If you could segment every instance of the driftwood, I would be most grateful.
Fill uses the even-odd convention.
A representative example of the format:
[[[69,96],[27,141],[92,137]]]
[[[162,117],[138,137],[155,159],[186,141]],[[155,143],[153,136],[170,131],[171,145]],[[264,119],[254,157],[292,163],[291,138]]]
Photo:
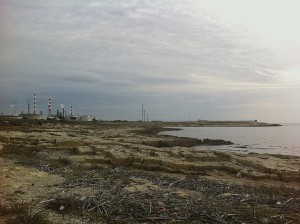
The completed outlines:
[[[274,223],[295,222],[299,216],[300,206],[299,190],[292,190],[287,194],[279,188],[273,189],[265,187],[235,185],[231,183],[223,181],[214,181],[205,179],[199,176],[186,176],[185,178],[172,176],[166,176],[155,173],[129,170],[121,168],[114,169],[102,169],[91,171],[87,177],[67,179],[60,187],[69,191],[76,188],[85,189],[92,188],[94,193],[80,198],[73,195],[57,197],[55,200],[49,200],[48,207],[53,209],[62,206],[69,209],[66,213],[78,214],[78,212],[84,214],[93,213],[112,221],[116,221],[121,220],[129,223],[178,222],[221,223]],[[128,191],[125,187],[138,185],[137,180],[142,180],[149,185],[144,191]],[[73,199],[72,206],[68,206],[69,201]],[[183,192],[182,196],[179,192]]]

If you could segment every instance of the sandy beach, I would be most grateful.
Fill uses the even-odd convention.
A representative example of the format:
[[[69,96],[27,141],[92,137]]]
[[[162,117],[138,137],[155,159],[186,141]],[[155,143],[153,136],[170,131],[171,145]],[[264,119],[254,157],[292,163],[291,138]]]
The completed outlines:
[[[202,140],[156,135],[167,126],[179,126],[183,124],[124,122],[91,123],[29,122],[1,121],[0,126],[0,223],[24,223],[24,219],[31,223],[197,223],[297,223],[300,218],[300,157],[293,156],[260,154],[253,153],[243,154],[210,150],[196,150],[193,146],[198,145],[231,144],[225,140]],[[184,124],[189,126],[196,125],[226,126],[239,125],[247,126],[256,125],[269,125],[260,123],[254,124],[245,123],[235,124],[213,122],[204,124]]]

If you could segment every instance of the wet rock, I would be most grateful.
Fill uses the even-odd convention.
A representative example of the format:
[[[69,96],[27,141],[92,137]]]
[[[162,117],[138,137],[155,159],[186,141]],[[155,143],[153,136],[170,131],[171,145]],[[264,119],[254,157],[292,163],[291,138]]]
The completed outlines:
[[[197,139],[181,137],[175,137],[171,139],[157,139],[153,140],[143,141],[142,144],[159,148],[168,147],[173,147],[177,146],[186,147],[190,147],[203,144],[202,143],[202,141]]]
[[[234,144],[230,141],[227,141],[220,139],[203,139],[203,142],[201,142],[205,145],[231,145]]]

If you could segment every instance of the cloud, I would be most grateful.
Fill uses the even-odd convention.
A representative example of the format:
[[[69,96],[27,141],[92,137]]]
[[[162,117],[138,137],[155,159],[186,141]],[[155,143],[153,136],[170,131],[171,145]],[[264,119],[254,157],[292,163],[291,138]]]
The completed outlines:
[[[201,98],[203,102],[209,102],[205,99],[222,98],[218,103],[226,102],[228,98],[221,96],[234,88],[242,88],[244,83],[251,83],[254,87],[258,83],[265,83],[265,88],[277,82],[280,77],[279,71],[286,67],[271,50],[266,48],[246,32],[224,23],[206,11],[193,10],[193,4],[175,0],[172,5],[162,1],[58,1],[13,1],[1,1],[3,24],[0,49],[1,53],[0,66],[5,65],[5,69],[0,69],[0,78],[10,84],[5,86],[0,84],[3,95],[15,97],[21,93],[28,94],[36,90],[58,98],[64,95],[80,101],[79,105],[95,105],[92,101],[100,98],[102,108],[107,105],[112,106],[112,102],[117,105],[131,105],[147,101],[157,105],[157,111],[164,103],[176,108],[179,99],[190,103],[190,97]],[[102,109],[94,106],[93,114]],[[238,83],[233,87],[229,83]],[[31,85],[33,79],[35,84]]]

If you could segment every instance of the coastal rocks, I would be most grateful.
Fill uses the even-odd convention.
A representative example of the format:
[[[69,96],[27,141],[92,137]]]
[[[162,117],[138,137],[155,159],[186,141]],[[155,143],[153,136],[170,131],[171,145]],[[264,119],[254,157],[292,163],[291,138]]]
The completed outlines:
[[[75,149],[76,153],[80,155],[86,155],[91,154],[93,153],[93,149],[92,149],[88,146],[77,146]]]
[[[201,145],[230,145],[234,144],[232,142],[220,139],[206,139],[200,140],[198,139],[178,137],[179,138],[167,139],[157,139],[145,141],[142,141],[142,144],[158,148],[170,147],[169,148],[177,146],[184,147],[189,147]]]
[[[176,138],[172,139],[154,139],[149,141],[143,141],[142,144],[158,148],[169,147],[181,146],[182,147],[190,147],[203,144],[202,143],[202,141],[197,139],[189,138]]]
[[[209,139],[205,138],[207,139],[203,139],[202,144],[205,145],[231,145],[234,144],[230,141],[226,141],[221,139]]]
[[[285,182],[294,181],[300,182],[300,171],[296,170],[298,171],[293,171],[281,170],[283,171],[278,171],[277,174],[280,180]]]
[[[10,143],[10,137],[8,136],[0,136],[0,142],[8,144]]]

